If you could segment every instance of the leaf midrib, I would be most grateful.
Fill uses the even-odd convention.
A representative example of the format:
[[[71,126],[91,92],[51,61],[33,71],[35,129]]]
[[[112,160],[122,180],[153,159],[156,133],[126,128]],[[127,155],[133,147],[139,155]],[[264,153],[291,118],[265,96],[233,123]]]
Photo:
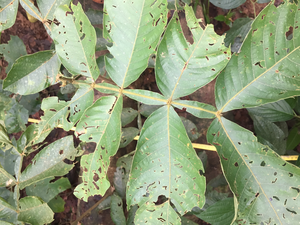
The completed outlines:
[[[278,61],[272,66],[266,70],[261,74],[255,78],[249,83],[245,86],[232,97],[225,103],[219,111],[219,112],[223,112],[223,111],[230,102],[232,101],[240,94],[256,81],[267,73],[284,60],[288,58],[291,54],[300,48],[300,46],[299,46],[295,48],[294,48],[291,52],[282,58]],[[240,56],[241,55],[237,56],[239,58]],[[252,67],[253,69],[253,65],[252,63]]]
[[[190,59],[191,59],[199,45],[202,40],[203,37],[207,30],[207,27],[209,26],[204,27],[206,28],[204,29],[203,30],[197,22],[197,25],[198,29],[202,29],[202,31],[203,31],[200,38],[199,39],[196,45],[194,45],[195,43],[192,45],[190,46],[194,46],[194,48],[187,61],[185,62],[184,66],[185,67],[181,69],[181,72],[179,78],[178,78],[173,90],[169,99],[172,100],[173,98],[173,96],[177,87],[182,76],[185,70],[188,68]],[[184,37],[185,42],[187,42],[185,38]],[[178,14],[177,15],[178,17]]]
[[[134,41],[132,45],[133,46],[132,49],[128,64],[127,65],[126,70],[124,74],[123,83],[122,81],[121,89],[125,88],[124,87],[125,82],[127,77],[128,71],[131,64],[132,58],[134,57],[132,57],[134,53],[135,47],[137,40],[137,35],[138,37],[141,21],[141,20],[144,10],[145,0],[143,0],[143,8],[141,9],[144,9],[140,11],[140,14],[138,23],[137,32],[136,32]]]
[[[271,203],[259,181],[257,179],[255,175],[252,171],[247,163],[244,159],[241,154],[238,150],[236,146],[230,137],[230,136],[225,128],[224,123],[223,125],[222,121],[220,117],[218,117],[218,120],[221,125],[221,126],[227,137],[230,142],[242,160],[244,164],[250,172],[253,177],[258,185],[263,194],[267,200],[267,201],[272,209],[278,220],[282,225],[282,223],[276,211]]]

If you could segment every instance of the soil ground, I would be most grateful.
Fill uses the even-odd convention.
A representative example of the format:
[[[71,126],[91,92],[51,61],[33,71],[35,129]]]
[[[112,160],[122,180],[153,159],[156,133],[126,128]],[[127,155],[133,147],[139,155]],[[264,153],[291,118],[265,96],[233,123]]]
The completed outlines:
[[[44,28],[42,23],[38,21],[34,23],[28,21],[25,11],[20,5],[16,21],[14,26],[1,33],[1,43],[7,43],[10,39],[10,35],[17,35],[23,40],[28,54],[50,49],[52,41]],[[78,200],[72,193],[72,190],[67,190],[60,195],[65,201],[65,211],[55,215],[55,221],[51,224],[68,224],[89,208],[98,201],[102,197],[98,196],[90,198],[88,204]],[[267,4],[253,4],[251,0],[247,0],[246,3],[231,11],[235,12],[232,20],[243,17],[247,17],[254,18]],[[100,211],[95,209],[91,214],[82,221],[82,224],[88,225],[101,224],[107,225],[114,224],[110,218],[110,210]],[[195,100],[214,105],[214,86],[215,80],[198,91],[187,97],[189,100]],[[147,69],[137,81],[132,86],[135,88],[158,91],[155,81],[153,69]],[[208,182],[218,175],[222,173],[219,162],[218,155],[214,152],[207,152],[208,158],[208,164],[206,168],[206,176]],[[211,121],[198,119],[185,112],[178,111],[179,115],[187,118],[193,121],[201,134],[200,138],[193,142],[200,143],[206,143],[206,131]],[[230,27],[224,23],[212,19],[218,15],[226,15],[229,10],[223,10],[210,4],[209,13],[210,18],[215,27],[215,31],[220,35],[227,31]],[[246,110],[238,110],[233,112],[230,116],[235,122],[248,129],[253,131],[252,121],[248,115]],[[131,143],[126,149],[121,149],[112,159],[108,176],[111,182],[116,166],[116,162],[119,157],[135,149],[135,143]],[[73,132],[66,132],[61,129],[55,129],[49,136],[46,141],[51,143]],[[67,175],[73,187],[76,187],[79,182],[78,177],[80,170],[79,163],[77,163],[74,169]],[[85,11],[91,7],[95,9],[101,10],[103,6],[89,0],[82,0],[81,2]],[[41,98],[57,94],[60,85],[56,85],[47,89],[41,93]],[[5,69],[8,63],[1,58],[0,63],[1,68],[0,79],[6,78]],[[124,107],[128,107],[137,108],[136,103],[125,97]],[[190,218],[198,224],[208,224],[197,218]],[[43,112],[41,111],[32,116],[39,120]],[[93,151],[94,147],[92,144],[86,146],[88,152]],[[189,35],[189,30],[183,27],[187,39]],[[33,156],[26,158],[26,164],[29,164]],[[99,98],[102,94],[97,92],[95,99]],[[20,134],[15,134],[15,137],[18,138]],[[78,144],[79,142],[76,138],[75,143]],[[132,126],[136,126],[136,124],[129,124]],[[202,16],[200,11],[198,16]]]

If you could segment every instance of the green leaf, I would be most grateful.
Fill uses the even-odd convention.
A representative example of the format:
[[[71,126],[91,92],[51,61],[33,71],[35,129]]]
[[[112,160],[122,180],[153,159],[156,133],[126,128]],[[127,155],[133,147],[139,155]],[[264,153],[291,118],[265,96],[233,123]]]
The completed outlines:
[[[29,0],[20,0],[20,3],[23,8],[32,16],[37,19],[41,21],[43,21],[42,18],[42,16],[38,8]]]
[[[192,2],[192,0],[182,0],[178,1],[174,0],[167,0],[168,4],[168,9],[173,10],[175,10],[176,8],[180,10],[184,9],[183,8],[182,3],[184,3],[188,5],[190,5]],[[175,8],[175,3],[176,5],[176,6]]]
[[[205,190],[205,177],[203,176],[204,170],[201,161],[196,154],[188,137],[180,118],[171,106],[163,106],[148,117],[143,127],[137,146],[132,165],[132,169],[127,187],[127,205],[128,209],[132,205],[138,204],[139,208],[136,214],[135,219],[136,224],[144,224],[147,222],[154,225],[158,220],[163,221],[167,224],[180,224],[180,219],[172,207],[171,202],[175,206],[178,212],[182,215],[189,211],[195,206],[202,207],[205,202],[204,194]],[[159,196],[165,196],[168,200],[159,205],[155,205]]]
[[[69,5],[71,1],[72,0],[46,0],[48,1],[42,0],[38,0],[36,1],[40,12],[41,12],[43,20],[53,20],[54,16],[54,13],[57,8],[61,5]]]
[[[263,144],[267,145],[280,155],[284,155],[286,152],[286,142],[288,135],[288,131],[287,124],[284,122],[273,123],[264,118],[260,116],[256,116],[255,114],[250,114],[251,117],[254,123],[254,128],[259,142]]]
[[[150,105],[165,105],[167,101],[167,100],[165,97],[158,93],[146,90],[142,90],[138,89],[129,90],[125,89],[123,93],[124,94],[130,98],[145,104]],[[146,96],[148,97],[145,97]]]
[[[122,127],[125,126],[130,123],[137,117],[138,113],[137,111],[131,108],[123,108],[122,111],[121,117]]]
[[[132,140],[133,142],[134,137],[136,137],[139,133],[139,129],[138,129],[134,127],[130,127],[126,128],[122,128],[122,135],[119,148],[123,148],[127,146]]]
[[[18,5],[19,1],[17,0],[2,0],[0,4],[0,32],[4,31],[4,30],[9,28],[12,27],[15,22],[18,9]]]
[[[298,127],[293,127],[290,131],[286,142],[287,144],[287,145],[286,149],[289,150],[293,150],[300,142],[300,134],[298,132]]]
[[[141,104],[139,111],[141,114],[142,115],[146,117],[150,116],[151,114],[159,108],[162,106],[160,105],[153,105]]]
[[[56,77],[58,73],[60,67],[60,63],[55,52],[49,50],[47,51],[43,51],[28,55],[18,58],[9,72],[3,83],[3,89],[16,93],[23,95],[33,94],[38,92],[56,83]]]
[[[119,158],[116,164],[117,166],[116,172],[114,174],[114,186],[118,195],[124,199],[126,198],[126,185],[128,181],[132,163],[133,157],[131,156],[124,156],[120,158]]]
[[[3,219],[7,222],[11,222],[13,223],[17,221],[17,215],[18,217],[17,211],[14,207],[7,203],[4,199],[0,198],[0,217],[2,221]]]
[[[1,44],[0,47],[0,54],[4,54],[3,55],[5,59],[8,63],[8,65],[6,69],[6,73],[8,73],[11,68],[13,64],[18,58],[27,54],[26,48],[22,40],[17,36],[12,36],[11,34],[10,39],[10,41],[8,41],[8,44]]]
[[[193,36],[193,43],[188,43],[183,34],[177,12],[174,13],[172,20],[171,20],[160,44],[158,50],[155,68],[157,85],[162,93],[166,98],[176,99],[183,96],[189,95],[201,87],[212,81],[225,66],[230,58],[230,52],[225,46],[223,42],[224,37],[217,35],[214,31],[213,25],[207,25],[203,31],[191,7],[186,6],[185,9],[187,24],[191,31]]]
[[[113,46],[109,48],[110,53],[115,57],[111,59],[105,56],[106,69],[112,80],[120,87],[125,88],[137,79],[143,71],[147,68],[149,56],[154,53],[161,35],[167,22],[167,1],[165,0],[150,1],[146,0],[135,0],[129,1],[117,0],[105,1],[104,25],[105,27],[103,36],[104,38],[113,40]],[[121,9],[123,13],[119,13]]]
[[[239,7],[241,5],[247,1],[245,0],[210,0],[210,4],[211,3],[214,5],[223,9],[231,9]]]
[[[103,39],[103,30],[99,28],[96,27],[95,29],[97,38],[95,50],[96,48],[96,51],[100,51],[108,49],[107,48],[107,46],[112,46],[112,44],[108,42],[104,37]],[[104,60],[104,55],[103,58]]]
[[[38,198],[33,196],[28,196],[23,198],[19,200],[21,210],[20,211],[18,218],[19,221],[21,221],[32,224],[33,225],[43,225],[48,223],[52,223],[54,214],[52,211],[49,206]]]
[[[22,130],[25,130],[26,128],[25,124],[27,124],[28,118],[28,110],[26,109],[21,105],[16,102],[15,102],[10,109],[6,112],[5,121],[5,125],[7,128],[7,132],[10,133],[16,133]]]
[[[51,182],[50,181],[54,179],[50,177],[45,179],[26,187],[26,192],[27,196],[36,196],[40,198],[45,202],[47,203],[60,193],[70,188],[71,188],[71,184],[67,178],[61,178],[55,181]]]
[[[8,187],[12,185],[15,185],[16,183],[16,179],[10,174],[0,165],[0,187]]]
[[[256,137],[249,131],[223,118],[219,119],[215,119],[211,125],[207,133],[207,138],[209,143],[214,144],[220,157],[223,170],[230,187],[238,200],[236,224],[264,223],[273,224],[292,224],[300,219],[299,206],[297,199],[299,192],[300,169],[297,167],[285,161],[278,155],[268,147],[258,143]]]
[[[34,114],[39,110],[41,106],[41,102],[40,97],[38,93],[35,94],[22,96],[21,97],[20,101],[19,99],[19,104],[21,104],[24,108],[28,110],[28,114],[30,115]]]
[[[199,218],[200,218],[204,221],[213,225],[220,225],[231,224],[231,223],[234,218],[234,202],[233,198],[227,198],[217,202],[209,207],[203,212],[200,214]]]
[[[111,205],[110,214],[111,218],[115,225],[126,225],[126,220],[123,209],[123,203],[122,198],[115,193],[112,196],[111,201]]]
[[[59,125],[62,125],[63,129],[67,131],[70,130],[83,114],[85,109],[90,106],[93,102],[94,92],[90,85],[82,84],[79,87],[79,88],[71,100],[66,102],[62,100],[58,100],[58,97],[50,97],[43,100],[41,108],[44,110],[44,116],[41,117],[41,121],[38,126],[39,126],[39,132],[40,136],[43,132],[48,132],[48,130],[51,130]]]
[[[0,146],[1,150],[0,152],[2,151],[4,152],[8,150],[12,147],[13,147],[13,146],[12,142],[11,142],[6,129],[4,125],[4,121],[2,120],[0,120]],[[1,157],[0,159],[0,164],[1,162]]]
[[[32,159],[32,163],[26,167],[26,168],[22,173],[19,180],[20,184],[20,189],[22,189],[37,182],[41,181],[47,178],[52,178],[52,179],[56,176],[62,176],[69,172],[73,168],[74,164],[66,164],[64,161],[65,159],[74,160],[77,154],[77,150],[73,146],[73,136],[68,136],[54,142],[46,147],[42,150]]]
[[[106,179],[106,175],[110,161],[109,157],[115,155],[118,149],[121,137],[121,116],[123,100],[122,97],[106,96],[99,99],[91,106],[87,108],[76,127],[76,135],[81,134],[79,137],[81,141],[90,142],[96,142],[96,148],[94,152],[87,155],[82,155],[80,164],[83,169],[82,178],[84,182],[77,186],[74,192],[75,197],[85,200],[86,202],[89,196],[99,195],[103,195],[110,186],[110,182]]]
[[[71,74],[76,75],[80,74],[89,77],[93,78],[95,80],[97,79],[100,73],[96,61],[95,54],[96,38],[96,34],[95,30],[88,19],[83,10],[80,3],[77,4],[77,6],[71,3],[71,9],[66,5],[58,7],[55,12],[54,16],[58,22],[51,25],[52,33],[52,37],[55,43],[55,48],[60,59],[62,63],[67,69]]]
[[[300,18],[297,6],[293,3],[286,2],[276,7],[272,4],[268,5],[259,15],[253,23],[250,31],[241,49],[241,53],[232,57],[225,70],[218,76],[215,88],[216,102],[217,107],[220,111],[224,112],[235,109],[253,107],[272,102],[300,94],[300,78],[299,80],[300,69],[299,65],[295,63],[300,56],[300,43],[299,32],[296,32],[297,28],[296,23]],[[292,38],[288,37],[290,29],[295,31]]]
[[[60,213],[65,211],[65,202],[60,196],[56,196],[56,197],[49,201],[48,204],[48,205],[54,213]]]
[[[180,100],[176,100],[172,102],[172,105],[182,110],[185,109],[186,111],[199,118],[206,118],[210,119],[215,118],[216,112],[217,111],[215,107],[204,103],[197,102],[197,101]]]
[[[247,109],[250,114],[254,114],[254,115],[262,117],[265,119],[266,119],[271,122],[277,122],[286,121],[291,119],[294,117],[294,113],[292,109],[289,105],[285,100],[281,100],[273,103],[269,103],[258,107],[253,108],[249,108]]]
[[[231,29],[226,32],[226,36],[224,40],[225,44],[225,46],[229,47],[230,43],[232,52],[239,52],[244,40],[248,33],[251,28],[252,21],[251,19],[247,17],[248,18],[239,18],[234,21],[232,26]]]
[[[195,124],[190,120],[187,119],[183,117],[180,117],[183,124],[186,130],[188,136],[191,141],[194,141],[199,138],[201,134],[199,133],[197,128]]]
[[[103,24],[103,12],[101,11],[90,8],[85,12],[85,13],[92,25],[96,25]]]

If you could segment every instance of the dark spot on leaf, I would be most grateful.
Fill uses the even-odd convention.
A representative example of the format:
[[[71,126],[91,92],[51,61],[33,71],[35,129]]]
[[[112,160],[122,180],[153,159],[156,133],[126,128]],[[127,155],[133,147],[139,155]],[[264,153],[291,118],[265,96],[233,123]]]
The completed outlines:
[[[66,17],[68,14],[73,15],[73,12],[71,12],[67,11],[66,13]]]
[[[291,173],[289,173],[289,177],[293,177],[293,174]]]
[[[201,170],[199,170],[200,175],[203,176],[204,174],[205,173]]]
[[[276,183],[277,179],[276,177],[274,181],[272,181],[272,183]]]
[[[60,150],[59,153],[61,156],[63,154],[63,150]]]
[[[234,167],[238,167],[238,163],[236,161],[234,165],[236,166]]]
[[[294,214],[298,214],[293,210],[289,210],[291,209],[286,208],[287,211]]]
[[[281,200],[276,196],[273,196],[273,198],[279,201]]]
[[[96,183],[99,179],[99,177],[97,173],[95,173],[93,177],[93,179]]]
[[[238,142],[238,145],[241,145],[241,142]]]
[[[221,146],[219,143],[217,143],[213,142],[214,145]]]
[[[290,188],[295,190],[299,193],[300,193],[300,189],[295,187],[292,187]]]
[[[212,136],[215,136],[217,134],[213,133],[212,132]]]
[[[222,153],[222,158],[227,161],[228,160]]]
[[[266,14],[262,15],[262,21],[264,19],[265,15]]]
[[[286,163],[285,163],[281,166],[286,166]]]
[[[258,197],[259,196],[259,192],[258,191],[255,195],[255,197]]]
[[[265,166],[266,165],[265,161],[262,161],[260,165],[261,166]]]
[[[210,59],[206,56],[205,56],[207,60],[208,62],[209,60]]]
[[[249,164],[252,164],[253,162],[254,161],[249,161]]]
[[[293,37],[293,28],[294,27],[290,26],[288,31],[285,33],[286,37],[287,40],[291,40]]]
[[[261,62],[259,62],[255,63],[255,66],[257,66],[257,65],[261,68],[263,68],[263,65],[262,67]]]
[[[256,29],[255,29],[252,31],[252,35],[258,30]]]

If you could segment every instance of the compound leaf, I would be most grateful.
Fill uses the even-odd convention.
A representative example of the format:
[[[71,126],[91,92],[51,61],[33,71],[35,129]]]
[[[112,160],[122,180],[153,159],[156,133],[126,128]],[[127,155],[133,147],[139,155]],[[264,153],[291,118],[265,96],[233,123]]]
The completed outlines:
[[[80,74],[89,77],[93,78],[95,80],[97,79],[100,73],[99,69],[96,62],[95,54],[96,38],[96,34],[95,30],[88,19],[83,10],[80,3],[77,4],[77,6],[71,3],[71,9],[66,5],[61,6],[56,9],[54,16],[57,22],[53,22],[51,26],[52,32],[52,37],[55,43],[55,48],[60,59],[62,63],[67,69],[71,74],[76,75]]]
[[[20,185],[20,190],[34,183],[38,182],[47,178],[52,178],[52,179],[56,176],[62,176],[66,174],[70,170],[73,168],[73,164],[66,164],[64,161],[65,159],[74,160],[77,152],[73,145],[73,136],[68,136],[54,142],[46,147],[37,154],[33,159],[31,164],[27,166],[25,170],[21,174],[19,179]]]
[[[16,17],[18,9],[18,5],[19,1],[17,0],[2,0],[0,4],[0,32],[11,27],[12,27],[15,22]]]
[[[162,93],[166,98],[176,99],[183,96],[189,95],[201,87],[213,80],[222,69],[226,66],[231,54],[229,49],[224,46],[223,39],[225,38],[216,34],[212,25],[209,25],[202,29],[191,7],[186,6],[185,9],[187,24],[193,35],[193,43],[188,43],[183,34],[177,12],[175,12],[173,17],[169,24],[165,34],[159,46],[157,56],[155,68],[157,85]]]
[[[131,1],[115,0],[105,1],[104,23],[105,27],[103,37],[113,41],[113,46],[109,48],[110,53],[115,57],[111,58],[105,57],[106,69],[111,79],[119,86],[125,88],[138,78],[147,66],[150,55],[154,53],[161,35],[167,22],[167,0],[133,0]],[[119,13],[121,9],[123,13]]]
[[[213,121],[207,133],[208,142],[214,144],[220,157],[222,167],[227,180],[238,201],[236,224],[258,224],[262,223],[269,224],[292,224],[300,219],[300,210],[298,202],[299,192],[300,170],[299,168],[285,161],[272,150],[268,147],[259,143],[256,138],[251,132],[224,118],[220,118]]]
[[[99,195],[103,195],[110,186],[110,182],[106,179],[106,175],[110,161],[110,156],[113,156],[117,151],[120,143],[121,135],[121,117],[123,100],[122,97],[110,96],[106,96],[99,99],[90,107],[85,111],[76,127],[76,134],[82,134],[78,137],[83,141],[88,142],[96,142],[96,148],[94,152],[81,157],[81,166],[83,169],[82,180],[84,182],[77,186],[74,192],[75,197],[85,200],[86,202],[89,196]]]
[[[300,94],[300,66],[297,62],[300,56],[300,33],[296,31],[298,28],[297,23],[300,18],[299,8],[296,4],[286,1],[276,8],[273,4],[268,5],[259,15],[253,23],[250,31],[241,49],[241,53],[232,57],[226,68],[218,77],[216,84],[216,104],[218,109],[223,112],[235,109],[247,107],[253,107],[272,102]]]
[[[18,58],[7,75],[3,82],[3,89],[19,94],[23,95],[27,95],[37,93],[43,90],[49,86],[56,83],[56,77],[58,73],[60,66],[60,62],[55,52],[51,50],[34,53],[35,54],[27,55]]]
[[[172,107],[168,106],[163,106],[148,117],[144,125],[139,139],[137,145],[137,149],[132,164],[132,168],[127,188],[127,202],[128,208],[132,205],[138,204],[140,207],[136,213],[135,220],[136,224],[144,224],[147,222],[150,224],[160,224],[160,222],[166,222],[163,224],[180,224],[179,217],[172,207],[171,202],[175,206],[178,212],[182,215],[186,213],[196,206],[201,208],[205,202],[204,191],[205,193],[205,180],[203,167],[201,161],[197,156],[187,135],[181,120]],[[159,196],[164,196],[168,199],[159,205],[153,204],[158,201]]]

